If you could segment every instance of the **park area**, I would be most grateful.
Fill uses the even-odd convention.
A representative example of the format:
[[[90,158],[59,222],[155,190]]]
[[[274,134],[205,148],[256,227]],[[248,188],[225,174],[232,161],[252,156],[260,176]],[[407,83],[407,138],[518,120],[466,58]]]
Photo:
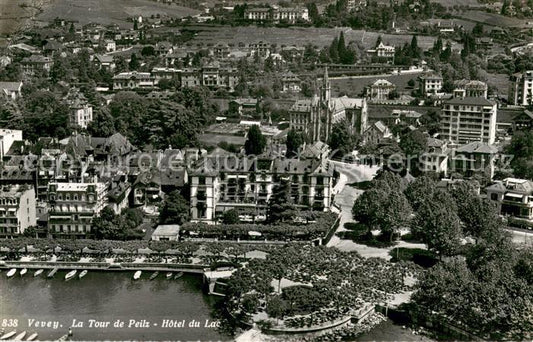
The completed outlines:
[[[355,252],[343,252],[334,248],[287,245],[271,252],[265,260],[259,259],[252,260],[244,267],[238,270],[226,281],[227,307],[234,316],[240,320],[249,323],[253,322],[267,329],[302,332],[316,330],[327,327],[351,317],[358,319],[363,316],[376,305],[393,301],[396,295],[410,291],[415,279],[423,269],[410,262],[391,263],[379,258],[364,258]]]

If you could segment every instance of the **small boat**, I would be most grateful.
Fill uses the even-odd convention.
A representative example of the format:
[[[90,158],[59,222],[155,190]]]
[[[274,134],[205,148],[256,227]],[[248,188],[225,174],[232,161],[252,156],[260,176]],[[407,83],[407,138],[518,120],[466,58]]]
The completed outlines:
[[[9,271],[7,271],[9,272],[5,275],[9,278],[15,275],[17,271],[18,270],[14,268]]]
[[[48,278],[52,278],[58,270],[57,266],[56,268],[52,269],[48,274],[47,276]]]
[[[24,331],[22,332],[13,338],[13,341],[22,341],[26,335],[26,331]]]
[[[36,340],[37,336],[38,338],[38,333],[34,333],[30,335],[27,339],[27,341],[32,341]]]
[[[156,278],[159,274],[159,272],[157,271],[155,272],[151,275],[149,279],[152,280]]]
[[[169,272],[166,274],[166,278],[169,279],[171,279],[173,274],[171,273],[173,272]]]
[[[28,270],[25,268],[20,271],[20,275],[22,276],[26,274]]]
[[[133,279],[136,280],[140,279],[142,272],[143,271],[138,270],[140,271],[136,271],[134,274]]]
[[[83,278],[88,272],[87,270],[83,270],[79,275],[79,279]]]
[[[184,274],[184,272],[178,272],[174,277],[175,280],[181,278]]]
[[[36,277],[42,274],[44,271],[43,269],[41,269],[37,270],[34,274],[34,277]]]
[[[69,272],[65,275],[65,280],[67,281],[71,279],[76,275],[77,271],[78,270],[73,270]]]
[[[9,339],[16,334],[16,331],[12,331],[10,332],[5,334],[1,336],[0,335],[0,340],[5,340]]]

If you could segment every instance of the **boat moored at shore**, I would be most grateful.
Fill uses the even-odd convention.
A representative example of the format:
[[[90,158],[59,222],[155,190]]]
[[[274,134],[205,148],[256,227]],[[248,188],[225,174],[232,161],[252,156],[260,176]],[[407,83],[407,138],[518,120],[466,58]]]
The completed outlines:
[[[36,271],[35,270],[34,277],[40,276],[44,271],[44,269],[40,269]]]
[[[173,272],[169,272],[166,274],[166,278],[169,279],[171,279],[173,274],[171,273]]]
[[[47,278],[51,278],[54,277],[55,273],[57,273],[58,269],[57,267],[53,269],[48,273]]]
[[[137,271],[134,273],[133,280],[137,280],[140,279],[142,272],[143,271],[138,270],[140,271]]]
[[[3,334],[5,335],[0,336],[0,340],[7,340],[14,336],[16,333],[16,331],[12,331],[10,332]]]
[[[24,331],[22,332],[13,338],[13,341],[22,341],[26,335],[26,331]]]
[[[20,273],[21,276],[25,275],[27,272],[28,271],[27,268],[25,268],[21,270]]]
[[[71,279],[76,275],[77,271],[78,270],[73,270],[69,272],[65,275],[65,280],[67,281]]]
[[[156,278],[159,274],[159,271],[154,272],[152,275],[151,275],[149,279],[152,280]]]
[[[17,270],[18,269],[14,268],[10,270],[9,270],[7,274],[5,275],[9,278],[12,277],[16,274]]]
[[[79,279],[83,278],[88,272],[87,270],[82,270],[84,271],[80,272],[79,277]]]
[[[30,335],[27,339],[27,341],[33,341],[37,339],[38,335],[38,333],[34,333]]]

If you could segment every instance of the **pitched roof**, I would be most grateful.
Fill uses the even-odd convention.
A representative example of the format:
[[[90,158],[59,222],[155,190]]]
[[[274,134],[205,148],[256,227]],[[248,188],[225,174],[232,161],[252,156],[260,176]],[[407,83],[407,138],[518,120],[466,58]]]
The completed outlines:
[[[456,152],[461,153],[469,153],[490,154],[495,154],[499,151],[498,150],[495,146],[487,144],[488,143],[478,142],[473,142],[468,144],[460,146],[456,149]]]
[[[462,98],[453,98],[444,102],[445,104],[458,105],[468,105],[487,106],[492,106],[495,104],[494,103],[484,98],[480,97],[466,97]]]
[[[23,84],[22,82],[0,82],[0,89],[10,91],[19,91]]]

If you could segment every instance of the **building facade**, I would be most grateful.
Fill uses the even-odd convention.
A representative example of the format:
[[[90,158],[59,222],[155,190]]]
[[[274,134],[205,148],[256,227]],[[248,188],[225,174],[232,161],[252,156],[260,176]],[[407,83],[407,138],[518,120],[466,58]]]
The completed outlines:
[[[528,106],[533,104],[533,70],[529,70],[522,73],[514,74],[511,78],[511,83],[509,93],[509,102],[514,105]]]
[[[290,128],[301,131],[307,135],[312,143],[318,141],[327,142],[331,133],[333,124],[346,120],[357,133],[361,134],[366,130],[368,111],[367,101],[363,98],[359,99],[349,98],[345,96],[338,98],[331,98],[331,86],[328,75],[327,67],[326,67],[319,93],[311,99],[297,100],[291,108],[289,112],[290,116]]]
[[[106,184],[98,182],[92,183],[50,183],[48,189],[48,199],[50,207],[48,225],[51,234],[55,237],[71,237],[84,238],[92,235],[91,225],[93,218],[99,215],[99,214],[107,204],[108,189]]]
[[[465,144],[477,141],[490,144],[494,144],[496,136],[497,104],[481,97],[458,97],[444,102],[443,104],[440,125],[440,135],[442,139],[454,142],[458,144]]]
[[[25,185],[2,185],[0,193],[0,237],[10,237],[22,234],[28,228],[37,225],[35,189],[31,186]]]
[[[422,95],[427,96],[434,95],[438,93],[442,90],[443,80],[443,78],[439,75],[424,75],[419,78],[420,91]]]
[[[231,157],[229,158],[205,158],[190,174],[191,221],[213,223],[227,210],[236,209],[243,220],[257,221],[266,219],[268,202],[273,194],[275,186],[284,184],[290,187],[290,195],[297,207],[306,210],[329,210],[332,204],[333,166],[325,159],[321,160],[316,158],[304,159],[286,159],[264,158],[253,159]]]
[[[15,141],[22,141],[22,131],[20,130],[6,129],[0,129],[0,162],[1,162]]]
[[[487,195],[489,199],[497,203],[501,215],[507,215],[533,221],[533,182],[528,180],[512,178],[507,178],[502,181],[498,181],[486,188]]]

